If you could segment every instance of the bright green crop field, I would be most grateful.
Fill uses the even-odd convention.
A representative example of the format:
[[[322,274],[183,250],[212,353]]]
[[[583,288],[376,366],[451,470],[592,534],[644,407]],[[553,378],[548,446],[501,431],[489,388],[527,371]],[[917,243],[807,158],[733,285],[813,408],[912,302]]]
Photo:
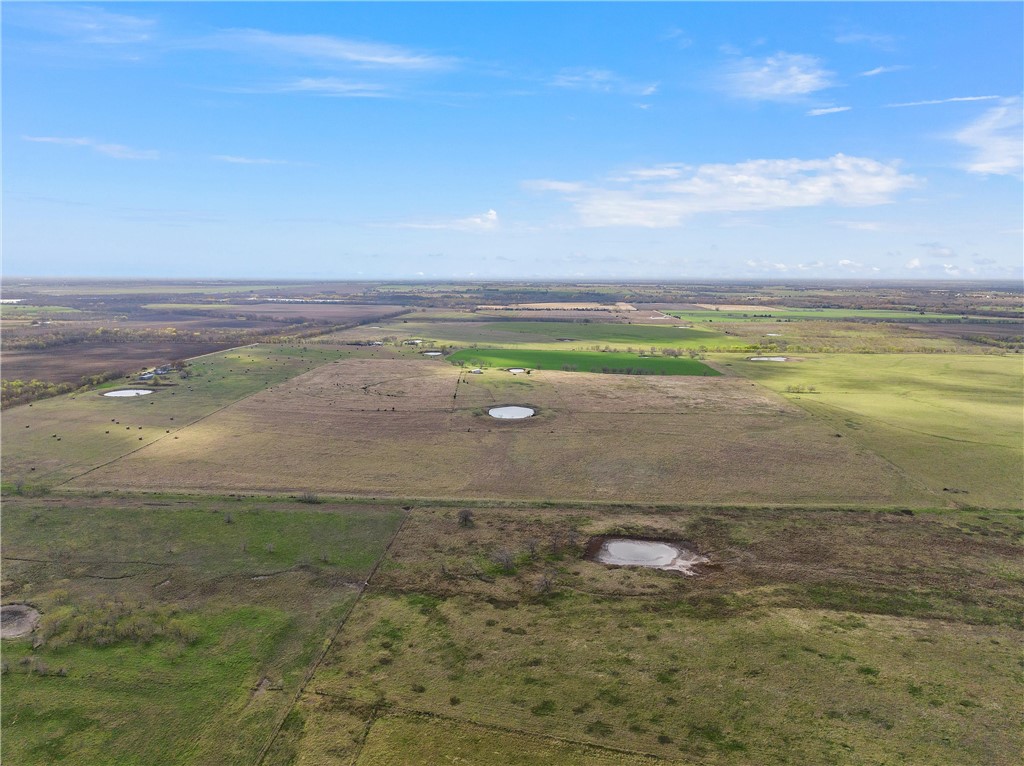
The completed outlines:
[[[695,359],[659,356],[655,357],[641,357],[637,355],[619,352],[592,352],[548,351],[529,349],[465,349],[447,357],[450,362],[482,367],[521,367],[535,369],[558,370],[605,373],[716,376],[722,373]]]

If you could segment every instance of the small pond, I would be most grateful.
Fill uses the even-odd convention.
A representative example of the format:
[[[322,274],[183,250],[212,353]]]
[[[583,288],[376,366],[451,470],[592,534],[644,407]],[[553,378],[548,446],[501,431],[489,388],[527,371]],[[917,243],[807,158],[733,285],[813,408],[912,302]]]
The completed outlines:
[[[758,356],[748,358],[749,361],[762,362],[785,362],[789,361],[789,358],[784,356]]]
[[[488,414],[492,417],[500,419],[525,419],[533,416],[537,413],[533,408],[522,406],[500,406],[488,409]]]
[[[434,357],[441,356],[443,352],[437,351],[426,351],[421,353],[423,356]]]
[[[511,367],[513,368],[508,368],[508,372],[515,374],[526,372],[525,368],[519,367]]]
[[[123,389],[121,390],[110,391],[103,394],[106,397],[131,397],[147,395],[153,393],[153,391],[148,389]]]
[[[16,638],[29,635],[38,623],[40,615],[38,611],[26,604],[10,604],[0,607],[0,638]]]
[[[593,557],[597,562],[615,566],[636,566],[676,571],[689,575],[695,574],[692,570],[695,565],[709,562],[707,558],[678,544],[660,541],[625,538],[607,538],[602,540]]]

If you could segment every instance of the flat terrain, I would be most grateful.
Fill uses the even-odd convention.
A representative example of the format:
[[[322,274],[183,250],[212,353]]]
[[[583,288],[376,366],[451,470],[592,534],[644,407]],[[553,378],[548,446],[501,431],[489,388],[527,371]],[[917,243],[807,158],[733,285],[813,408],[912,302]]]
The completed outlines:
[[[774,766],[778,764],[1016,766],[1024,743],[1018,723],[1024,697],[1024,426],[1019,285],[1001,284],[669,284],[40,283],[4,286],[29,306],[2,313],[5,341],[50,344],[22,360],[4,345],[4,376],[41,368],[50,380],[88,361],[139,368],[171,360],[175,333],[198,341],[246,338],[151,383],[149,396],[106,399],[103,392],[141,385],[125,379],[3,410],[3,476],[2,601],[39,620],[28,636],[3,638],[3,761],[23,765],[251,764],[255,766],[421,766],[425,764]],[[693,574],[596,563],[592,555],[609,536],[670,542],[708,558]],[[63,327],[90,334],[111,325],[124,343],[65,342]],[[486,413],[499,404],[533,407],[530,419],[505,422]],[[566,308],[618,304],[616,312]],[[786,362],[752,362],[752,356],[783,356]]]
[[[288,708],[322,642],[350,606],[401,518],[397,508],[315,505],[236,498],[114,497],[48,499],[13,497],[4,502],[3,585],[5,602],[29,602],[44,614],[33,638],[4,641],[4,761],[23,764],[251,764]]]
[[[557,370],[599,373],[704,376],[716,376],[720,374],[717,370],[699,361],[688,358],[675,358],[664,356],[644,356],[633,353],[574,352],[552,351],[519,348],[511,349],[481,349],[461,350],[447,357],[448,362],[472,367],[525,368],[536,370]]]
[[[964,506],[1021,508],[1024,504],[1024,424],[1020,415],[1024,392],[1020,356],[936,355],[808,355],[798,362],[782,363],[731,361],[732,369],[776,391],[848,437],[885,458],[934,493],[939,493]]]
[[[140,387],[127,381],[114,382],[84,393],[52,398],[14,408],[4,413],[2,439],[5,483],[54,486],[165,437],[172,441],[180,430],[245,397],[347,353],[342,351],[281,346],[251,346],[192,359],[187,380],[173,374],[167,377],[167,385],[153,386],[154,394],[132,398],[109,398],[101,394],[119,388]]]
[[[297,491],[313,487],[320,491],[377,497],[494,498],[746,503],[937,504],[944,498],[922,492],[900,472],[775,394],[738,377],[624,376],[543,370],[528,376],[496,371],[474,376],[440,360],[413,354],[393,359],[355,358],[328,364],[227,407],[177,434],[179,439],[161,439],[76,479],[70,487],[91,488]],[[522,403],[537,408],[538,415],[526,421],[499,421],[486,415],[487,406]]]
[[[414,509],[377,575],[312,680],[286,736],[298,763],[347,763],[358,752],[357,764],[415,764],[457,757],[468,763],[532,763],[531,758],[564,758],[567,763],[639,763],[645,754],[668,762],[726,764],[907,762],[937,764],[1015,764],[1022,742],[1005,717],[1024,691],[1019,670],[1021,585],[1019,517],[1010,514],[936,513],[917,514],[810,511],[561,511],[526,507],[513,510],[475,508],[472,526],[459,526],[454,508]],[[580,557],[590,535],[623,534],[685,540],[712,559],[697,576],[596,564]],[[374,722],[360,752],[366,719]],[[625,752],[587,751],[588,746]]]

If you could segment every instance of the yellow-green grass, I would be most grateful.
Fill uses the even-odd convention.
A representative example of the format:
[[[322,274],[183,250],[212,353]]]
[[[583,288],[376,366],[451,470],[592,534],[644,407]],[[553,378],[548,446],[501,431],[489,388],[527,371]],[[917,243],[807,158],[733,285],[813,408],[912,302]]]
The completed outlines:
[[[394,509],[228,499],[115,497],[8,498],[4,506],[4,602],[28,602],[42,612],[41,625],[30,639],[4,639],[4,760],[21,764],[141,764],[252,763],[291,703],[320,646],[342,618],[397,525],[401,512]]]
[[[5,319],[28,319],[38,317],[44,317],[56,314],[65,314],[69,313],[73,314],[82,313],[79,309],[69,307],[45,305],[17,304],[0,304],[0,315]]]
[[[695,359],[660,356],[643,357],[633,353],[570,351],[552,351],[520,348],[500,349],[475,348],[462,350],[448,356],[447,360],[451,363],[475,367],[524,368],[589,372],[594,373],[643,374],[706,376],[719,376],[719,371]]]
[[[1020,355],[807,355],[797,362],[777,363],[718,359],[732,369],[784,395],[823,422],[891,462],[921,485],[962,505],[1020,508],[1024,503],[1024,371]]]
[[[977,346],[956,337],[939,337],[923,332],[914,325],[901,325],[893,323],[869,322],[822,321],[807,320],[779,322],[722,322],[720,328],[741,341],[766,353],[777,352],[804,353],[924,353],[979,350]]]
[[[1017,516],[1006,513],[880,514],[818,511],[712,512],[585,511],[475,509],[471,526],[459,526],[456,508],[415,510],[312,682],[296,716],[305,722],[290,734],[299,763],[341,763],[359,748],[354,720],[384,716],[372,725],[359,764],[432,762],[515,763],[516,751],[559,746],[542,738],[623,749],[684,763],[733,764],[906,762],[936,764],[1015,764],[1023,741],[1013,721],[1022,689],[1020,619],[1024,583]],[[653,570],[607,567],[580,558],[589,535],[622,534],[687,540],[713,560],[694,577]],[[394,723],[393,714],[441,716],[432,734],[413,723]],[[454,720],[495,728],[490,737],[461,725]],[[511,554],[511,570],[496,562],[498,550]],[[336,761],[321,757],[327,742],[334,746]],[[552,583],[548,593],[537,590],[543,575]],[[335,718],[347,733],[330,737]]]
[[[356,762],[357,766],[417,766],[428,763],[493,764],[499,762],[508,766],[534,766],[538,764],[558,764],[562,766],[621,766],[658,763],[660,759],[549,738],[517,733],[476,725],[465,721],[407,714],[386,716],[375,720]]]
[[[516,321],[456,321],[416,321],[414,313],[407,320],[397,319],[379,323],[382,329],[356,328],[331,336],[341,339],[368,339],[395,336],[401,339],[420,338],[438,345],[466,346],[476,344],[491,346],[548,349],[554,344],[564,350],[589,351],[606,347],[622,350],[632,348],[638,351],[669,348],[696,350],[746,348],[748,342],[715,330],[671,326],[592,322]]]
[[[762,321],[774,319],[789,320],[822,320],[929,321],[948,321],[960,319],[961,315],[929,312],[889,310],[881,309],[804,309],[780,307],[771,309],[727,310],[706,309],[683,311],[667,309],[666,314],[691,322],[746,321]]]
[[[163,439],[76,479],[70,486],[89,488],[300,491],[304,489],[372,497],[471,498],[626,501],[879,505],[943,503],[943,499],[920,492],[891,466],[765,389],[739,377],[605,375],[544,370],[526,376],[491,369],[476,376],[439,360],[419,359],[350,359],[327,365],[232,405],[180,432],[178,439]],[[486,415],[489,406],[521,403],[536,408],[537,415],[525,421],[500,421]]]
[[[56,397],[9,409],[2,414],[2,445],[4,460],[4,481],[9,487],[22,483],[28,487],[56,485],[162,438],[172,440],[181,429],[230,404],[349,353],[330,349],[268,345],[253,345],[192,359],[187,380],[175,373],[159,378],[163,385],[125,380],[110,383],[90,392]],[[101,394],[118,388],[152,388],[155,393],[137,397],[106,397]]]

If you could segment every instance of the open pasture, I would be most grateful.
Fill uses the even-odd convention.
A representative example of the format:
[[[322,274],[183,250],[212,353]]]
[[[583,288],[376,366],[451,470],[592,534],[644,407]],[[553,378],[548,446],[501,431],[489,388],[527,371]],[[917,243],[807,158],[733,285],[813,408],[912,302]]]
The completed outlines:
[[[716,376],[721,374],[715,369],[695,359],[660,356],[646,357],[628,353],[572,351],[551,351],[520,348],[510,349],[474,349],[461,350],[447,357],[448,362],[475,367],[515,367],[601,373],[606,372],[635,374],[702,376]]]
[[[933,493],[965,506],[1019,508],[1024,504],[1024,424],[1020,415],[1024,406],[1024,373],[1019,355],[849,355],[809,355],[800,362],[777,364],[718,359],[735,371],[777,391],[841,433],[898,466],[907,475]]]
[[[205,417],[227,405],[347,353],[329,349],[264,345],[254,345],[215,353],[191,360],[187,380],[174,373],[164,378],[166,384],[154,386],[155,394],[135,399],[114,399],[102,396],[105,391],[130,386],[127,381],[110,383],[88,392],[51,398],[6,410],[3,416],[2,446],[4,459],[4,480],[7,485],[53,486],[163,438],[172,440],[182,428]]]
[[[712,308],[709,303],[707,308],[684,310],[666,309],[665,313],[687,321],[696,323],[725,321],[736,322],[749,321],[796,320],[887,321],[947,321],[960,319],[960,315],[954,314],[920,311],[904,311],[884,309],[829,308],[750,307],[723,305],[720,309]]]
[[[42,613],[40,625],[30,638],[4,641],[4,760],[22,764],[252,763],[292,701],[323,640],[340,621],[401,519],[398,509],[227,498],[115,497],[5,498],[4,511],[3,588],[5,602],[28,602]]]
[[[748,345],[741,339],[708,328],[694,329],[671,325],[630,324],[611,322],[495,321],[434,321],[428,322],[418,321],[415,314],[381,323],[379,329],[363,327],[342,331],[329,337],[343,340],[366,340],[392,336],[400,339],[417,338],[440,345],[466,346],[473,345],[542,349],[549,349],[554,345],[563,350],[592,351],[596,346],[624,350],[631,348],[641,351],[668,348],[695,350],[712,348],[728,350]]]
[[[824,427],[803,411],[769,395],[750,382],[733,377],[616,376],[541,370],[528,376],[495,371],[475,376],[437,360],[407,359],[354,359],[330,364],[229,406],[178,434],[179,439],[163,439],[76,479],[75,488],[103,488],[296,491],[306,489],[374,497],[390,496],[687,502],[892,504],[943,502],[920,492],[888,464]],[[485,407],[521,403],[539,410],[529,421],[498,421],[485,415]]]
[[[298,763],[337,764],[409,764],[463,758],[469,763],[519,762],[517,753],[548,753],[572,763],[633,763],[651,760],[702,764],[861,763],[878,762],[1014,764],[1022,742],[1009,721],[1022,689],[1019,669],[1021,586],[1019,516],[1003,513],[881,513],[777,510],[749,511],[500,508],[475,507],[469,525],[459,523],[457,507],[415,509],[293,714],[296,725],[284,735]],[[685,540],[712,559],[697,575],[599,565],[582,557],[587,538],[605,533]]]
[[[255,301],[250,303],[161,303],[145,304],[142,308],[162,312],[173,311],[204,312],[229,315],[254,315],[279,320],[297,320],[343,322],[359,322],[392,315],[409,309],[401,305],[377,304],[320,303],[295,301],[266,302]]]

